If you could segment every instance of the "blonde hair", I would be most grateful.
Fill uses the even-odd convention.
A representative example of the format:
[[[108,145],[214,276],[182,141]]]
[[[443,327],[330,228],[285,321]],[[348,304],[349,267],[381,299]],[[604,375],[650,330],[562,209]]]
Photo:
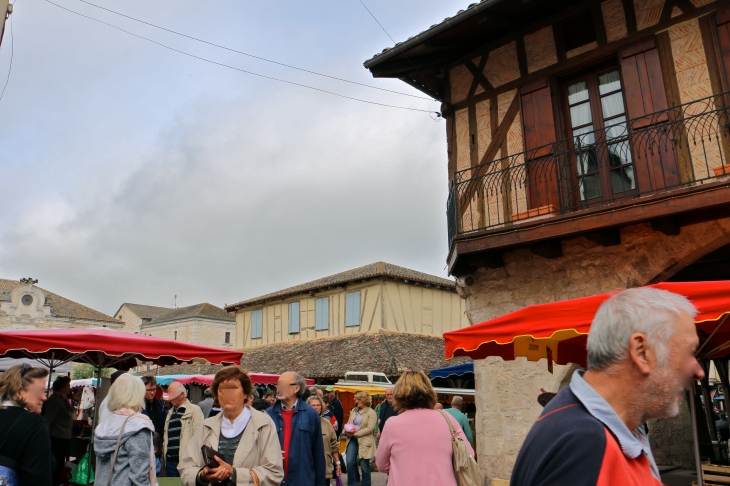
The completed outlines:
[[[366,406],[370,407],[372,404],[372,398],[368,393],[363,391],[360,391],[355,393],[354,398],[357,400],[361,400],[365,402]]]
[[[437,401],[437,396],[429,379],[422,371],[405,371],[397,381],[393,390],[393,400],[395,408],[401,411],[419,408],[432,409]]]
[[[0,399],[2,402],[9,401],[15,402],[19,407],[25,407],[28,405],[20,398],[19,394],[22,389],[27,389],[32,383],[34,379],[44,379],[48,376],[49,370],[39,367],[33,367],[27,364],[20,364],[10,368],[0,376]]]
[[[113,383],[109,391],[107,407],[112,412],[124,408],[128,408],[137,411],[142,410],[145,406],[144,402],[145,386],[141,379],[128,373],[124,373]]]

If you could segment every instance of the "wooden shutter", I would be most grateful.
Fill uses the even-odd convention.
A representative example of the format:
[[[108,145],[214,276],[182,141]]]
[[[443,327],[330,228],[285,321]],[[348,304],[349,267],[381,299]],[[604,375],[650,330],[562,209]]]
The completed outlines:
[[[642,128],[654,122],[660,122],[668,120],[668,114],[664,114],[662,118],[654,120],[641,118],[652,113],[664,110],[668,108],[659,55],[654,36],[630,44],[622,49],[620,55],[625,97],[627,104],[626,108],[630,119],[635,120],[631,127],[635,129]]]
[[[730,90],[730,6],[717,9],[716,15],[718,54],[720,62],[720,69],[723,80],[723,86],[725,91]]]
[[[628,45],[620,51],[621,72],[628,116],[631,121],[629,128],[631,132],[644,129],[650,130],[649,126],[669,122],[668,106],[659,53],[653,36]],[[674,186],[679,184],[678,168],[673,145],[669,139],[669,135],[657,132],[656,134],[633,134],[631,138],[639,192],[645,192]],[[664,110],[663,114],[656,116],[646,116]]]
[[[293,302],[289,304],[289,333],[291,334],[300,332],[300,302]]]
[[[544,77],[520,88],[520,92],[525,149],[527,153],[526,160],[526,169],[528,204],[530,209],[545,208],[545,213],[554,211],[559,207],[558,184],[558,169],[556,160],[552,155],[552,145],[556,140],[556,134],[552,100],[548,78]]]

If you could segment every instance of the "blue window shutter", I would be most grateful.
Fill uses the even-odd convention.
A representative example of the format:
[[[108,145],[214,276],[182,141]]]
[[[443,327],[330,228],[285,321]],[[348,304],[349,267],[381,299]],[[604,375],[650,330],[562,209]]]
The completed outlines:
[[[262,337],[262,309],[259,309],[252,312],[252,316],[251,339],[257,339]]]
[[[300,302],[293,302],[289,304],[289,333],[291,334],[300,332]]]
[[[355,292],[347,293],[346,296],[346,326],[360,326],[360,291]]]
[[[329,326],[329,298],[316,299],[315,312],[315,330],[327,330]]]

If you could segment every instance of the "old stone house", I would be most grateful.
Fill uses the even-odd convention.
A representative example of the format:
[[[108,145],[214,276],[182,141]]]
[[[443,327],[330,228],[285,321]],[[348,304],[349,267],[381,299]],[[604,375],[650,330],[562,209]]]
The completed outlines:
[[[237,328],[237,348],[245,349],[270,344],[377,332],[383,330],[404,333],[432,335],[440,337],[444,332],[461,328],[469,324],[465,314],[464,302],[457,295],[453,281],[383,262],[378,262],[226,306],[226,311],[235,312]]]
[[[62,328],[101,328],[105,327],[115,330],[120,330],[124,324],[107,315],[44,289],[37,286],[37,280],[31,279],[12,280],[0,279],[0,329],[26,330],[35,329]]]
[[[171,308],[153,306],[129,303],[123,303],[114,315],[114,318],[124,322],[123,332],[139,333],[141,325],[146,323],[157,317],[170,312]]]
[[[449,246],[446,258],[450,274],[457,277],[469,320],[477,323],[533,304],[568,299],[669,280],[730,279],[730,180],[727,93],[730,89],[730,8],[725,0],[483,0],[364,62],[374,76],[398,78],[442,102],[448,151],[444,161],[450,193],[447,203]],[[555,391],[569,380],[569,367],[557,367],[551,375],[544,362],[509,361],[492,358],[475,362],[477,389],[477,448],[480,463],[491,477],[508,478],[525,435],[541,410],[535,399],[541,388]],[[655,457],[659,463],[685,465],[691,460],[691,437],[686,426],[677,428],[683,417],[652,425]]]
[[[141,324],[139,332],[147,335],[192,343],[224,348],[233,348],[236,342],[236,325],[234,316],[221,308],[208,303],[204,303],[196,305],[171,309],[164,313]]]

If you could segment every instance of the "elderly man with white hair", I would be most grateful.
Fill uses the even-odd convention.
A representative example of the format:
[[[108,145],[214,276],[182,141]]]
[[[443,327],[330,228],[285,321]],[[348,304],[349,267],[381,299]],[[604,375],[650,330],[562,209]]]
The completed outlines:
[[[619,485],[628,486],[661,486],[661,481],[643,425],[649,420],[677,416],[684,392],[705,375],[694,355],[699,342],[694,321],[696,310],[686,297],[658,289],[638,288],[624,291],[611,297],[600,306],[593,320],[587,342],[587,371],[576,370],[569,386],[562,389],[549,403],[530,431],[518,456],[510,482],[511,486],[546,486],[550,485],[597,486]]]
[[[163,454],[165,461],[165,477],[180,477],[177,468],[180,458],[180,451],[186,450],[189,442],[203,422],[204,418],[200,407],[190,402],[186,397],[187,393],[183,384],[174,381],[167,389],[168,398],[172,406],[166,417],[164,431]]]

